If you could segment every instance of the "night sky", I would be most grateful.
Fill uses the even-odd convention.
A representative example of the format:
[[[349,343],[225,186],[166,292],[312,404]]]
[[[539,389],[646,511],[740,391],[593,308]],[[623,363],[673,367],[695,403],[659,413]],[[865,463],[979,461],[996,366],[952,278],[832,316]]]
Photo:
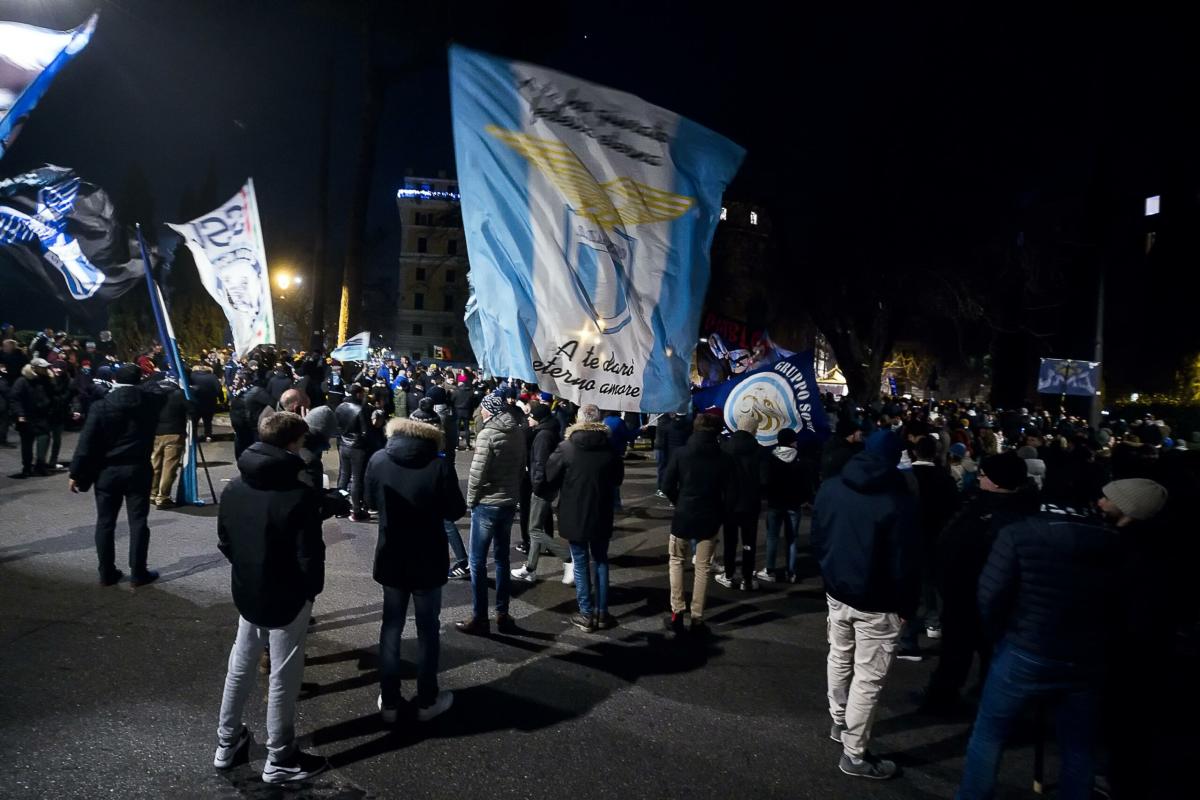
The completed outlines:
[[[869,280],[876,270],[918,271],[926,258],[974,269],[979,248],[1043,225],[1054,235],[1087,239],[1064,273],[1062,297],[1038,343],[1042,355],[1089,356],[1097,253],[1108,259],[1110,379],[1123,386],[1168,375],[1182,355],[1200,350],[1200,338],[1190,312],[1200,289],[1196,271],[1200,178],[1196,155],[1197,56],[1183,20],[1126,16],[919,16],[864,11],[842,17],[775,13],[771,4],[707,6],[689,3],[423,3],[384,3],[371,34],[376,63],[388,80],[370,209],[368,286],[390,276],[400,247],[393,195],[408,169],[418,175],[454,174],[445,48],[450,41],[536,62],[640,95],[713,128],[748,148],[748,158],[729,195],[763,204],[775,222],[823,244],[783,247],[785,291],[803,292],[808,271],[845,258]],[[222,200],[254,175],[270,260],[309,270],[316,223],[322,76],[330,63],[336,79],[331,244],[332,261],[340,266],[359,134],[365,40],[359,2],[100,1],[101,19],[91,46],[58,78],[0,167],[9,176],[47,161],[71,167],[121,200],[132,171],[144,172],[154,192],[155,222],[178,221],[181,197],[199,188],[213,165]],[[78,26],[98,4],[78,0],[0,1],[0,18],[62,29]],[[0,291],[0,318],[25,327],[62,318],[58,309],[7,283]],[[1140,253],[1142,199],[1150,193],[1164,195],[1156,252],[1148,260]],[[920,303],[920,281],[914,277],[911,302]],[[972,348],[988,337],[970,333]]]

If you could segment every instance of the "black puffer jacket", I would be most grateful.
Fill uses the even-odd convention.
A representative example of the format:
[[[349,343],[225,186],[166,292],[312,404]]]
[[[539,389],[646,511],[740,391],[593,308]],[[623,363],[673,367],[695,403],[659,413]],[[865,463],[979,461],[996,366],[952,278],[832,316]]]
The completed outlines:
[[[610,539],[612,534],[615,490],[622,483],[624,475],[623,461],[611,448],[608,427],[601,423],[580,423],[567,430],[566,438],[548,459],[544,488],[560,491],[558,533],[569,542],[580,543]]]
[[[278,405],[280,398],[285,391],[292,388],[294,381],[290,372],[283,368],[276,368],[267,381],[266,390],[270,397],[271,405]]]
[[[552,416],[548,416],[532,429],[532,436],[530,444],[529,469],[533,494],[547,500],[552,500],[554,496],[553,490],[546,486],[546,468],[549,458],[562,440],[561,428],[557,419]]]
[[[900,472],[891,463],[870,452],[863,452],[849,459],[839,476],[827,480],[817,494],[811,531],[812,550],[819,563],[827,594],[860,611],[898,614],[908,619],[916,612],[920,589],[920,542],[917,518],[917,501]]]
[[[162,405],[159,414],[155,434],[160,435],[185,435],[192,405],[186,399],[182,390],[178,385],[168,382],[159,382],[146,385],[144,391],[158,395],[161,399]]]
[[[1036,514],[1039,509],[1036,492],[1026,491],[1010,493],[978,491],[946,525],[939,539],[936,554],[936,578],[946,606],[969,607],[970,617],[975,617],[976,599],[980,576],[999,530],[1025,516]]]
[[[100,478],[102,470],[107,467],[143,467],[148,472],[157,422],[163,399],[134,386],[117,385],[92,407],[77,442],[70,469],[70,477],[76,481],[81,489],[86,490]]]
[[[978,586],[979,611],[986,629],[1022,649],[1052,659],[1094,665],[1104,662],[1106,636],[1114,621],[1119,544],[1117,532],[1088,519],[1055,512],[1045,512],[1011,524],[999,531]]]
[[[735,431],[721,447],[732,457],[735,466],[732,499],[731,512],[737,514],[759,513],[762,505],[763,491],[767,481],[770,451],[759,444],[755,436],[745,431]]]
[[[379,531],[372,577],[382,585],[420,591],[435,588],[446,584],[449,564],[443,520],[457,520],[465,514],[466,506],[455,469],[453,457],[440,454],[443,434],[437,427],[409,419],[391,421],[389,428],[393,433],[384,447],[370,458],[366,473],[366,493],[372,506],[379,510]]]
[[[322,512],[320,494],[300,478],[306,467],[300,457],[283,449],[260,442],[249,447],[238,460],[239,477],[233,479],[222,493],[218,517],[218,548],[232,564],[231,581],[234,603],[243,618],[261,627],[282,627],[292,622],[305,602],[314,599],[323,590],[325,549],[321,534]]]
[[[277,401],[273,401],[267,390],[261,386],[253,385],[243,396],[243,405],[245,412],[245,417],[249,424],[255,431],[264,409],[273,407]]]
[[[732,457],[722,450],[715,431],[700,431],[693,433],[687,444],[672,455],[665,473],[663,490],[675,506],[671,528],[672,535],[683,538],[707,540],[716,536],[730,508],[732,501],[732,485],[736,468]]]

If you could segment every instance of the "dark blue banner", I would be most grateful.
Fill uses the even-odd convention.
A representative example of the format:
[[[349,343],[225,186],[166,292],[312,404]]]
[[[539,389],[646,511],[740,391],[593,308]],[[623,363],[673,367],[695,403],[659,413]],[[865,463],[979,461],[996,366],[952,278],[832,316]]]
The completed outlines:
[[[696,392],[693,396],[693,403],[698,413],[717,406],[722,409],[726,426],[731,430],[737,430],[736,419],[743,414],[753,415],[758,423],[757,437],[761,445],[774,445],[782,428],[791,428],[797,431],[800,439],[813,438],[824,441],[829,436],[830,427],[821,402],[814,367],[813,354],[810,350],[794,354],[748,373],[733,377],[719,385]]]
[[[1100,377],[1100,363],[1065,359],[1042,358],[1038,382],[1038,392],[1042,394],[1052,394],[1080,396],[1094,396],[1098,393]]]

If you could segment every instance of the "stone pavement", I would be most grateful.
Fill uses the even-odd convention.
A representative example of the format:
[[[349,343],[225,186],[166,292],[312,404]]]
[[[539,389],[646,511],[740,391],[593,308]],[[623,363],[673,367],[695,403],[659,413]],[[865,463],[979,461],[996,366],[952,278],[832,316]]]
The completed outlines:
[[[335,769],[296,790],[262,785],[265,684],[248,705],[246,722],[256,735],[252,764],[220,775],[210,767],[223,677],[237,617],[229,596],[229,567],[216,549],[215,506],[151,512],[150,565],[163,573],[159,583],[142,589],[96,586],[92,495],[70,495],[65,474],[21,481],[6,477],[20,468],[16,449],[0,452],[0,798],[470,797],[669,798],[950,798],[960,774],[971,718],[948,722],[916,715],[909,694],[926,682],[932,663],[896,663],[879,711],[873,750],[902,764],[903,776],[883,784],[846,778],[836,768],[840,748],[826,738],[824,597],[811,559],[804,559],[800,586],[766,585],[757,593],[737,593],[711,585],[709,616],[716,636],[706,645],[670,641],[661,627],[667,606],[666,539],[671,509],[653,495],[653,461],[631,461],[612,552],[611,606],[620,627],[589,636],[565,624],[575,602],[554,558],[544,560],[538,585],[516,585],[512,611],[522,629],[519,635],[472,638],[457,633],[451,623],[469,613],[469,585],[452,581],[444,593],[441,682],[456,693],[453,709],[433,723],[387,731],[376,716],[377,645],[382,593],[369,574],[376,534],[372,525],[333,520],[326,523],[327,578],[307,647],[307,664],[297,723],[302,745],[330,758]],[[1001,798],[1028,797],[1032,763],[1029,731],[1024,731],[1004,757]],[[227,428],[222,440],[205,447],[217,492],[234,472]],[[405,659],[416,657],[412,622],[405,629]],[[118,526],[118,566],[124,567],[125,525]],[[458,453],[459,475],[465,477],[469,454]],[[66,436],[64,459],[73,451],[74,435]],[[1050,779],[1058,762],[1050,745]],[[327,454],[326,469],[336,473],[335,459]]]

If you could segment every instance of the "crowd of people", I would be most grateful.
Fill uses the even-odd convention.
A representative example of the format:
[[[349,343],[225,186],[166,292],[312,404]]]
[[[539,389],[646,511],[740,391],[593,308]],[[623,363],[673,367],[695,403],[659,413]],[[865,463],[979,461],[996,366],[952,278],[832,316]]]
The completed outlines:
[[[710,636],[705,610],[710,578],[726,589],[752,592],[763,583],[799,583],[806,554],[816,562],[828,605],[828,705],[842,773],[881,780],[897,774],[897,765],[870,752],[871,728],[883,686],[895,663],[938,655],[928,686],[914,702],[923,715],[956,715],[978,702],[959,799],[992,797],[1003,746],[1024,712],[1034,705],[1054,712],[1060,741],[1062,797],[1090,797],[1097,773],[1130,798],[1135,766],[1149,757],[1129,688],[1151,680],[1145,649],[1169,647],[1176,628],[1195,624],[1195,604],[1180,596],[1176,556],[1185,552],[1200,459],[1164,422],[1150,419],[1091,427],[1083,420],[1039,410],[996,411],[982,404],[882,398],[870,407],[824,398],[836,427],[826,442],[785,429],[763,447],[754,415],[739,415],[730,434],[719,408],[649,416],[579,407],[516,381],[486,380],[472,371],[389,358],[367,365],[341,364],[319,355],[261,350],[240,361],[220,352],[202,352],[184,377],[190,400],[152,349],[127,362],[105,352],[101,369],[49,330],[23,349],[7,336],[0,365],[0,445],[7,415],[19,424],[24,476],[54,469],[62,428],[74,419],[84,424],[70,469],[72,491],[95,490],[100,583],[118,583],[112,534],[122,502],[130,519],[130,582],[141,587],[158,577],[147,565],[149,504],[167,507],[188,421],[208,440],[217,405],[228,404],[239,473],[222,495],[218,525],[219,548],[232,564],[233,598],[241,617],[228,665],[214,764],[223,769],[245,757],[249,734],[240,719],[259,662],[269,671],[267,783],[301,780],[324,768],[323,760],[296,749],[293,720],[312,605],[324,585],[321,520],[335,515],[379,528],[372,575],[383,587],[378,710],[389,725],[406,716],[428,722],[450,708],[454,696],[438,686],[441,591],[449,579],[470,580],[473,609],[454,625],[462,634],[520,633],[510,611],[512,581],[537,582],[542,556],[551,555],[577,596],[572,626],[588,634],[620,624],[609,608],[609,552],[630,443],[644,436],[654,443],[658,495],[672,507],[666,558],[670,602],[664,626],[679,641]],[[418,635],[416,698],[406,706],[400,687],[400,642],[411,602]],[[471,450],[464,494],[455,465],[455,450]],[[322,455],[337,447],[337,480],[327,482]],[[1116,602],[1118,576],[1141,588]],[[812,519],[809,554],[801,547],[803,517]],[[766,551],[761,563],[756,550],[764,510]],[[488,583],[488,551],[494,571],[494,598]],[[470,517],[466,543],[456,524]],[[979,684],[966,687],[977,661]]]

